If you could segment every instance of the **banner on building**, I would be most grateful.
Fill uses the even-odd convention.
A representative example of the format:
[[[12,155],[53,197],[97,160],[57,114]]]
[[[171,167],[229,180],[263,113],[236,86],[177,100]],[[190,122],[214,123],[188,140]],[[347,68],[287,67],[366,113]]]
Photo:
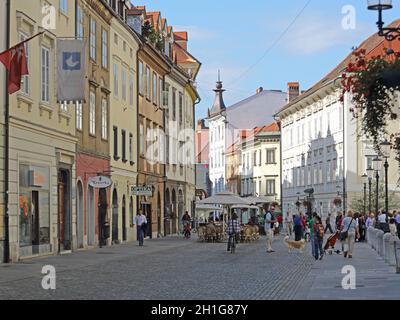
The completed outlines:
[[[79,40],[65,40],[57,39],[57,57],[58,61],[57,80],[58,81],[57,98],[58,102],[69,101],[81,101],[85,100],[85,63],[86,59],[85,54],[85,41]]]

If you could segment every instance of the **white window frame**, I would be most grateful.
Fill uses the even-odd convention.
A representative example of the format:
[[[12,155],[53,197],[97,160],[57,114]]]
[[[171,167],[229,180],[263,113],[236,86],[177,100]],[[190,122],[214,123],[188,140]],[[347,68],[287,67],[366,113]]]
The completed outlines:
[[[138,78],[139,90],[139,94],[143,95],[144,94],[143,89],[143,62],[139,60],[138,69],[139,69]]]
[[[145,87],[146,94],[146,98],[149,100],[151,100],[151,72],[149,67],[147,65],[146,67],[146,89]]]
[[[158,87],[157,82],[158,77],[157,76],[156,72],[153,71],[152,76],[152,102],[157,105],[157,99],[158,95],[157,88]]]
[[[107,140],[108,138],[108,105],[107,100],[108,99],[104,98],[102,100],[102,139]]]
[[[47,48],[42,46],[41,49],[41,100],[45,102],[50,102],[50,50]]]
[[[79,5],[77,8],[77,22],[76,20],[77,26],[77,38],[79,39],[83,39],[84,37],[84,13],[81,7]]]
[[[96,60],[96,44],[97,40],[96,36],[97,24],[96,26],[96,21],[91,15],[90,20],[90,57],[91,59]]]
[[[89,103],[89,134],[95,136],[96,134],[96,94],[92,91],[90,92]]]
[[[64,101],[60,103],[60,111],[64,113],[67,113],[68,111],[68,102],[66,101]]]
[[[66,15],[68,15],[68,0],[60,0],[59,3],[60,7],[60,11]]]
[[[109,68],[108,67],[108,33],[106,30],[102,29],[102,67],[105,69]]]
[[[76,129],[78,130],[82,130],[83,128],[82,129],[83,120],[82,122],[83,115],[82,102],[78,101],[76,101]]]

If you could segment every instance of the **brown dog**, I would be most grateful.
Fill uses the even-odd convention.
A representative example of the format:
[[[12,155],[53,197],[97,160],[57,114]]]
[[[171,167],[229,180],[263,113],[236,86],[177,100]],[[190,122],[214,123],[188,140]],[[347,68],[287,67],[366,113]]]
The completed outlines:
[[[290,239],[289,236],[287,236],[284,238],[284,242],[289,249],[289,251],[290,253],[292,249],[299,249],[300,253],[302,253],[306,245],[306,243],[304,239],[303,239],[299,241],[295,241]]]

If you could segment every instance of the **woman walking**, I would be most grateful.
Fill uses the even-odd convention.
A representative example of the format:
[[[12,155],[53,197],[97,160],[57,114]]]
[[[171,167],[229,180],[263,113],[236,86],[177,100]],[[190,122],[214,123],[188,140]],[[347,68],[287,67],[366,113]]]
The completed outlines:
[[[349,210],[347,215],[343,220],[342,222],[340,238],[342,242],[342,244],[344,248],[344,258],[349,257],[347,258],[352,258],[354,249],[355,239],[360,237],[359,236],[358,228],[355,218],[354,220],[354,215],[353,211]]]

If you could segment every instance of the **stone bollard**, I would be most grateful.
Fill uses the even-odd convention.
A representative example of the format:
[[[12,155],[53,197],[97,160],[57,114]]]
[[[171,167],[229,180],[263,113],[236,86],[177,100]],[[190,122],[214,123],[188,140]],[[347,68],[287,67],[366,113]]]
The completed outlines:
[[[386,263],[389,263],[390,259],[391,252],[393,251],[393,246],[391,249],[390,244],[390,240],[392,239],[392,235],[389,233],[385,233],[383,237],[383,257]]]
[[[384,232],[382,230],[378,230],[377,233],[377,251],[379,255],[383,257],[383,240]]]
[[[377,233],[376,235],[377,229],[373,228],[370,228],[371,247],[375,250],[377,251]]]
[[[391,236],[391,238],[389,242],[389,249],[390,247],[389,254],[389,260],[388,262],[390,266],[396,266],[396,251],[395,253],[396,247],[396,243],[397,237],[395,237]]]
[[[371,233],[372,229],[371,227],[367,229],[366,234],[367,238],[367,242],[372,248],[372,243],[371,239],[372,235]]]

